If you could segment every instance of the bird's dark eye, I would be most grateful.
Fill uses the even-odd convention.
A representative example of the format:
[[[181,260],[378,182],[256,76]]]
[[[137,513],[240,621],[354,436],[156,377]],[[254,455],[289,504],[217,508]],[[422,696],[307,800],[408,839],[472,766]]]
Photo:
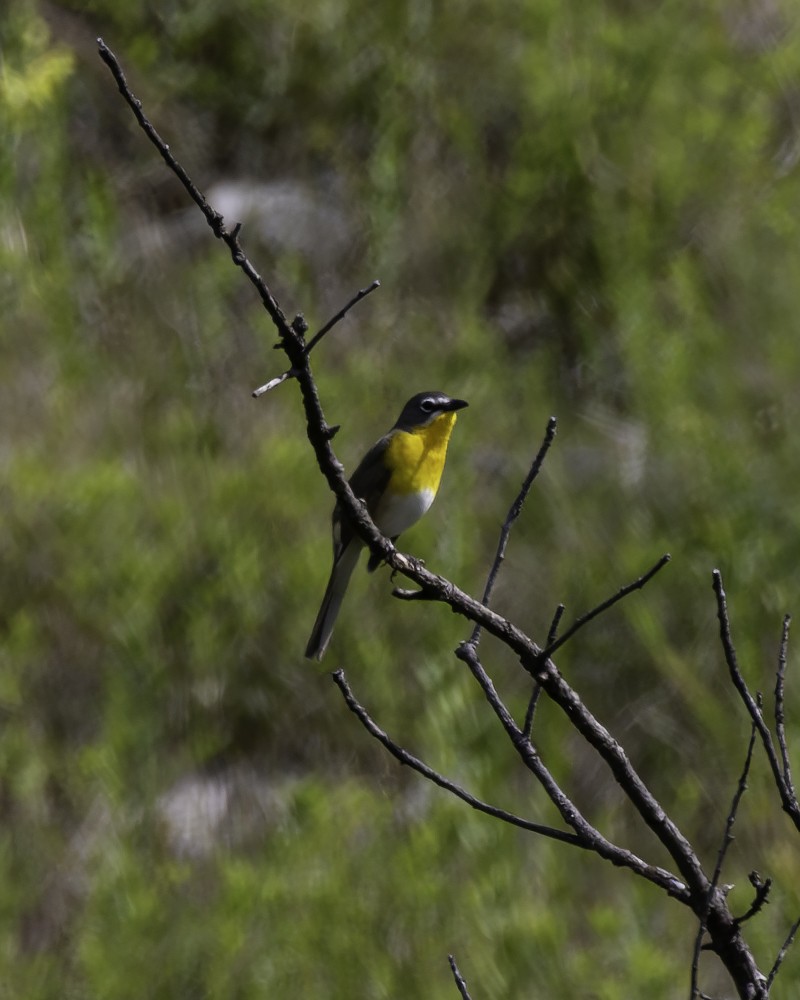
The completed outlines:
[[[426,398],[420,402],[420,407],[424,412],[428,413],[432,412],[435,408],[435,401],[431,398]]]

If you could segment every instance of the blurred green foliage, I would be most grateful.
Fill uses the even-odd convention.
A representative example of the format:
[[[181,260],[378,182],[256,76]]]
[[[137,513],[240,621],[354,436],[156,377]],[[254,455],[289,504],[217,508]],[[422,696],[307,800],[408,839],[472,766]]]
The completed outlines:
[[[0,14],[0,427],[0,816],[0,994],[22,998],[453,997],[447,954],[454,952],[474,997],[685,997],[694,928],[682,910],[623,872],[477,816],[393,766],[347,712],[329,679],[300,657],[328,573],[330,500],[307,445],[292,383],[255,404],[248,392],[281,368],[265,313],[132,121],[94,47],[98,34],[117,52],[147,112],[194,179],[231,221],[244,220],[244,245],[289,314],[302,309],[314,329],[376,275],[383,283],[313,355],[324,404],[348,468],[418,389],[438,387],[471,400],[457,427],[440,500],[404,544],[470,591],[479,594],[504,515],[553,412],[560,435],[509,546],[495,605],[541,640],[559,600],[577,616],[671,551],[670,567],[563,650],[558,664],[620,741],[711,868],[744,752],[748,726],[725,678],[710,587],[712,566],[724,572],[741,660],[752,687],[771,691],[782,615],[797,605],[800,510],[797,504],[800,341],[793,326],[800,267],[800,25],[791,4],[520,0],[506,3],[220,0],[168,4],[10,0]],[[520,771],[474,686],[449,652],[467,629],[445,609],[392,602],[386,573],[356,574],[329,657],[393,736],[481,796],[545,822],[558,822],[543,795]],[[747,928],[760,962],[768,968],[798,907],[798,840],[780,815],[764,762],[757,758],[726,871],[735,911],[748,908],[750,868],[775,878],[772,906]],[[546,703],[535,723],[541,751],[565,788],[608,836],[668,866],[605,772]],[[530,690],[511,659],[486,639],[484,660],[509,705],[521,716]],[[800,959],[790,954],[773,994],[795,996]],[[795,745],[800,701],[790,666],[788,718]],[[703,958],[704,989],[729,989],[711,958]]]

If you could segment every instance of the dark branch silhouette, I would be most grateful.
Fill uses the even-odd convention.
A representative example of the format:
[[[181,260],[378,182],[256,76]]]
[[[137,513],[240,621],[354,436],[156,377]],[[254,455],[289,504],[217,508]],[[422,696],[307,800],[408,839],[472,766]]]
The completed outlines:
[[[325,335],[339,322],[346,316],[350,309],[380,286],[380,282],[376,279],[368,286],[358,291],[356,295],[317,332],[305,345],[305,354],[308,355]],[[297,369],[291,368],[269,381],[252,392],[253,398],[258,398],[289,379],[297,376]]]
[[[751,734],[743,767],[726,821],[722,843],[720,847],[711,881],[709,887],[705,912],[701,915],[696,936],[691,967],[691,988],[689,1000],[694,1000],[698,995],[697,976],[703,937],[705,933],[708,912],[714,892],[718,885],[727,852],[734,838],[732,832],[741,799],[746,789],[751,765],[756,736],[755,726],[751,726]],[[736,920],[737,925],[744,921]]]
[[[634,591],[641,589],[672,559],[668,553],[662,556],[653,567],[635,581],[622,587],[616,593],[576,620],[570,628],[558,638],[551,641],[548,636],[548,644],[541,654],[542,658],[548,658],[568,641],[584,626]]]
[[[770,989],[781,966],[792,944],[800,926],[800,917],[799,917],[792,926],[779,952],[767,978],[767,990]]]
[[[629,851],[615,845],[602,836],[583,816],[578,808],[561,789],[537,752],[515,723],[510,713],[497,694],[495,687],[479,660],[476,647],[465,641],[456,651],[456,656],[467,664],[524,765],[532,772],[564,819],[593,851],[616,866],[628,868],[665,890],[668,894],[685,902],[689,900],[688,888],[673,874],[661,868],[650,865]]]
[[[717,569],[712,573],[713,587],[717,600],[717,611],[720,624],[720,634],[725,658],[733,685],[744,704],[758,732],[772,771],[784,811],[790,816],[796,827],[800,832],[800,806],[793,789],[788,782],[777,756],[772,736],[763,716],[762,710],[748,688],[740,669],[732,637],[726,597],[721,574]]]
[[[442,602],[473,625],[472,640],[459,645],[455,655],[467,665],[523,765],[532,772],[572,832],[562,831],[529,821],[481,802],[394,743],[356,701],[341,672],[333,676],[346,702],[365,727],[396,758],[478,810],[529,831],[593,853],[644,878],[687,907],[701,920],[700,942],[707,933],[707,947],[715,952],[729,973],[741,998],[764,1000],[800,925],[794,923],[767,978],[761,973],[742,934],[742,925],[760,911],[768,897],[771,882],[752,875],[756,896],[747,913],[736,919],[728,907],[725,889],[718,882],[738,804],[745,787],[756,732],[766,752],[783,807],[800,832],[800,810],[792,782],[784,719],[784,691],[789,618],[785,618],[775,695],[776,729],[780,757],[758,701],[751,695],[737,662],[721,575],[714,570],[713,580],[723,650],[732,683],[749,713],[753,728],[745,768],[727,820],[725,838],[712,879],[705,874],[697,853],[639,776],[622,748],[561,675],[552,657],[578,630],[633,591],[642,588],[670,559],[665,555],[650,571],[594,608],[557,638],[562,611],[558,611],[543,649],[510,620],[489,608],[489,599],[514,524],[555,434],[555,420],[551,420],[543,443],[502,528],[497,553],[480,602],[447,579],[426,569],[421,561],[398,551],[377,529],[361,501],[352,492],[330,444],[336,428],[326,422],[309,359],[311,349],[375,284],[361,291],[306,344],[304,320],[289,322],[268,287],[246,256],[239,241],[241,223],[228,230],[221,215],[212,208],[145,115],[140,101],[132,94],[118,61],[100,38],[99,53],[143,131],[205,217],[215,236],[227,245],[233,261],[252,283],[277,330],[290,368],[256,393],[260,394],[291,377],[297,381],[303,405],[307,434],[319,467],[355,532],[373,555],[414,583],[418,591],[398,593],[405,598]],[[585,817],[556,781],[530,740],[533,717],[539,694],[546,695],[608,767],[615,781],[674,862],[678,875],[648,863],[605,838]],[[516,656],[520,666],[535,683],[522,728],[518,727],[478,657],[477,646],[481,631],[493,636]],[[468,994],[451,956],[451,967],[464,997]],[[693,996],[705,997],[696,990],[696,974],[693,969]]]
[[[530,739],[532,730],[535,712],[537,706],[540,698],[542,689],[539,683],[535,681],[526,712],[523,730],[525,737]],[[565,604],[559,604],[556,609],[548,633],[546,646],[549,647],[554,643],[557,635],[560,622],[565,610]]]
[[[550,416],[543,441],[537,453],[516,497],[512,503],[501,530],[495,556],[487,578],[481,603],[487,606],[490,604],[491,597],[500,567],[504,559],[509,536],[514,523],[520,515],[533,483],[541,468],[547,453],[555,437],[557,426],[556,417]],[[479,642],[481,627],[477,622],[469,641],[475,645]]]
[[[775,691],[775,714],[776,734],[778,741],[781,755],[783,778],[786,784],[788,794],[792,800],[796,798],[786,737],[784,705],[785,679],[789,633],[792,616],[786,615],[783,622]]]
[[[440,787],[450,792],[476,810],[484,813],[509,824],[543,836],[579,847],[586,847],[579,837],[541,824],[535,823],[479,800],[459,786],[431,768],[392,740],[374,721],[355,697],[347,681],[343,670],[339,669],[332,674],[332,678],[342,693],[348,707],[357,717],[366,730],[386,748],[392,756],[402,764],[410,767]]]
[[[344,318],[351,308],[375,290],[380,287],[380,281],[375,279],[370,285],[358,291],[354,297],[320,329],[308,342],[305,349],[306,353],[310,353],[323,337],[337,324]]]
[[[738,926],[744,923],[760,912],[765,904],[769,901],[769,896],[772,885],[772,878],[762,880],[758,872],[753,871],[749,874],[748,879],[756,891],[753,901],[748,909],[742,916],[735,918],[735,923]]]
[[[170,148],[144,114],[141,102],[130,90],[121,67],[114,53],[107,47],[102,38],[97,38],[99,55],[109,68],[123,97],[131,109],[138,123],[157,150],[168,167],[175,175],[203,214],[214,235],[228,246],[234,263],[242,269],[256,289],[264,306],[283,339],[290,330],[286,317],[264,281],[244,254],[238,240],[241,224],[237,224],[231,232],[226,229],[222,215],[214,210],[178,161],[171,153]]]

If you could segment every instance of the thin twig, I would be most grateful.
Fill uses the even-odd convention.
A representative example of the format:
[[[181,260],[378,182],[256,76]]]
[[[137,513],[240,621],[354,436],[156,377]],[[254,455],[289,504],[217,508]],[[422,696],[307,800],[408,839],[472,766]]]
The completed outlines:
[[[203,213],[214,234],[229,248],[234,264],[241,269],[256,289],[279,334],[282,346],[298,381],[302,396],[308,435],[320,469],[357,532],[361,533],[372,554],[392,564],[393,568],[403,570],[416,569],[416,565],[396,551],[390,540],[381,534],[370,517],[364,504],[353,494],[344,472],[330,445],[333,429],[326,423],[317,388],[312,375],[302,329],[290,324],[265,282],[246,256],[239,242],[241,223],[236,223],[230,233],[225,227],[222,215],[214,210],[170,150],[143,112],[141,102],[130,90],[119,62],[101,38],[97,38],[99,55],[109,68],[124,99],[131,109],[137,121],[168,167],[177,177],[189,195]]]
[[[463,1000],[471,1000],[470,996],[467,990],[466,983],[458,968],[453,955],[451,954],[448,959],[456,984]]]
[[[541,695],[542,689],[541,685],[537,680],[534,685],[526,711],[522,732],[526,740],[530,742],[535,712]]]
[[[379,727],[355,698],[341,669],[333,673],[332,678],[341,691],[347,705],[370,734],[382,744],[393,757],[459,798],[475,809],[523,829],[595,853],[619,867],[627,868],[663,889],[670,895],[686,904],[689,898],[687,887],[669,871],[646,863],[631,852],[609,842],[585,820],[577,808],[560,788],[546,767],[516,726],[510,714],[499,698],[491,682],[476,657],[467,652],[471,647],[465,642],[456,654],[468,662],[473,672],[482,675],[479,681],[491,706],[507,730],[514,734],[513,742],[519,754],[533,772],[568,824],[573,827],[576,833],[568,833],[526,820],[480,801],[399,746]]]
[[[520,514],[534,481],[540,470],[547,453],[555,437],[557,426],[557,419],[552,415],[548,421],[543,441],[522,484],[518,493],[509,510],[501,530],[495,557],[486,581],[482,601],[484,605],[488,607],[500,567],[504,559],[508,540],[512,526]],[[480,623],[475,623],[469,642],[475,645],[479,644],[481,628]]]
[[[757,871],[751,871],[748,877],[751,884],[756,890],[753,901],[746,912],[741,916],[734,919],[734,926],[739,927],[761,911],[761,910],[769,901],[769,896],[772,884],[772,879],[768,878],[763,881]]]
[[[687,904],[690,896],[687,886],[668,871],[648,864],[629,851],[610,842],[594,827],[588,822],[574,803],[562,790],[540,756],[515,723],[511,714],[498,695],[493,683],[479,659],[476,647],[465,641],[456,649],[456,656],[467,664],[524,765],[531,771],[561,815],[565,822],[572,827],[587,847],[616,866],[628,868],[662,888],[675,898]]]
[[[775,691],[775,712],[776,734],[780,749],[783,771],[783,776],[789,792],[792,797],[796,797],[788,748],[785,729],[784,698],[785,692],[785,677],[787,662],[787,653],[791,615],[785,615],[783,622]]]
[[[714,871],[709,885],[703,912],[701,916],[695,940],[691,970],[691,983],[690,1000],[695,1000],[698,994],[697,979],[702,942],[713,897],[718,885],[724,861],[728,850],[734,838],[732,832],[741,799],[746,789],[756,737],[756,728],[752,725],[748,747],[743,767],[726,821],[722,843],[719,850]]]
[[[253,398],[258,398],[277,387],[289,379],[296,377],[298,373],[296,369],[292,368],[285,371],[279,376],[275,377],[252,392]]]
[[[434,770],[393,741],[374,721],[363,706],[356,699],[347,681],[343,670],[339,669],[332,674],[332,678],[340,690],[348,707],[358,718],[366,730],[386,748],[392,756],[402,764],[410,767],[438,786],[450,792],[476,810],[515,826],[549,838],[583,848],[589,846],[578,836],[540,824],[535,823],[479,800],[461,787]]]
[[[762,711],[749,690],[739,667],[736,653],[732,638],[726,596],[720,571],[715,569],[712,573],[712,583],[717,601],[717,610],[720,627],[720,635],[724,654],[732,682],[747,710],[758,732],[772,771],[774,780],[780,796],[783,810],[789,815],[798,830],[800,830],[800,806],[794,793],[785,779],[774,745],[771,733],[764,720]]]
[[[767,990],[768,992],[791,946],[800,926],[800,916],[792,926],[788,935],[782,946],[770,971],[767,978]]]
[[[561,620],[565,611],[565,605],[561,602],[555,610],[547,636],[547,647],[551,646],[556,640]]]
[[[624,586],[612,596],[575,621],[572,626],[557,639],[548,643],[547,647],[541,652],[542,659],[546,659],[573,637],[577,631],[589,622],[604,612],[632,592],[643,588],[671,559],[671,555],[667,553],[662,556],[652,568],[636,580]]]
[[[291,335],[290,327],[280,307],[265,282],[245,255],[238,240],[241,224],[237,223],[231,232],[226,229],[222,215],[214,210],[202,193],[192,181],[187,172],[171,153],[169,145],[165,142],[143,112],[141,102],[131,91],[119,62],[113,52],[107,47],[102,38],[97,38],[99,55],[109,68],[123,97],[131,109],[138,123],[157,150],[168,167],[176,176],[194,202],[198,205],[215,236],[224,241],[229,248],[234,263],[241,268],[258,292],[266,309],[278,330],[282,340]]]
[[[360,301],[380,286],[380,281],[376,279],[367,287],[359,290],[355,296],[312,337],[304,346],[304,352],[307,356],[322,338],[339,322],[343,319],[349,310]],[[252,392],[252,397],[257,398],[272,390],[287,380],[297,376],[298,372],[295,368],[290,368],[279,376],[272,379]]]
[[[535,681],[529,702],[527,708],[523,728],[523,732],[526,739],[530,740],[532,729],[535,711],[539,701],[542,689],[541,685],[539,681]],[[557,607],[553,617],[547,637],[547,645],[549,646],[553,644],[556,638],[560,622],[565,610],[565,606],[562,602]]]
[[[317,344],[336,324],[342,320],[349,311],[353,307],[364,298],[380,287],[380,281],[376,279],[368,286],[359,290],[353,298],[319,330],[307,343],[305,349],[305,353],[309,354]]]

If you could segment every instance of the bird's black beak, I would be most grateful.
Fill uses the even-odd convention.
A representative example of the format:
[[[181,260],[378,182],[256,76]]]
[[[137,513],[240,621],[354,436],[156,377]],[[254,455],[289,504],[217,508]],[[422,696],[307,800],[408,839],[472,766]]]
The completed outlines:
[[[464,408],[469,405],[467,401],[460,399],[451,399],[448,405],[444,409],[447,411],[456,411]]]

